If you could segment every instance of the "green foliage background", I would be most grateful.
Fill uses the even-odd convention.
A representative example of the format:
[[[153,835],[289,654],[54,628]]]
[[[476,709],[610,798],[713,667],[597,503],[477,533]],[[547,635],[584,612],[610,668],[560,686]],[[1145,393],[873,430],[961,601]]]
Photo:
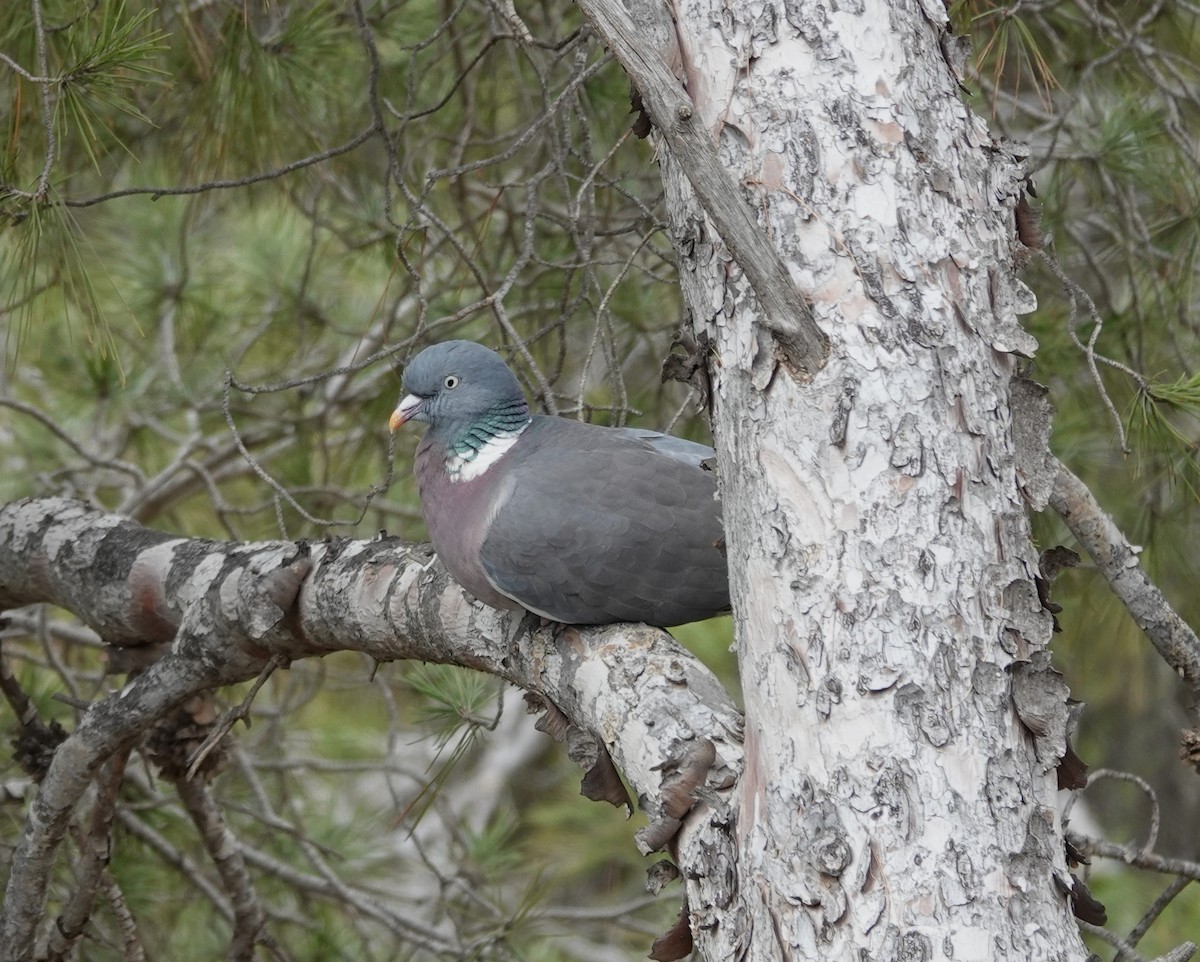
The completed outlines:
[[[385,425],[399,389],[397,365],[426,343],[456,335],[506,348],[538,404],[564,415],[647,424],[705,438],[687,390],[657,377],[681,312],[651,146],[630,136],[628,83],[567,4],[522,4],[519,23],[486,0],[172,2],[45,0],[0,5],[0,322],[0,500],[55,493],[85,498],[180,534],[238,539],[367,536],[380,529],[423,538],[407,468],[416,437],[402,433],[392,449]],[[1196,10],[1186,2],[1108,6],[963,2],[951,14],[978,51],[966,94],[997,132],[1027,143],[1047,248],[1094,303],[1095,313],[1032,253],[1026,276],[1042,306],[1027,322],[1042,344],[1033,375],[1049,384],[1058,410],[1054,448],[1101,496],[1185,619],[1200,625],[1196,580],[1197,255],[1200,249],[1199,58]],[[549,740],[477,805],[490,814],[478,825],[449,804],[498,751],[496,687],[470,674],[394,664],[380,669],[343,656],[294,667],[263,689],[237,759],[218,783],[237,834],[266,858],[255,870],[284,948],[296,958],[425,958],[435,954],[284,878],[270,858],[352,881],[375,896],[447,919],[473,958],[637,958],[677,910],[669,897],[645,906],[631,826],[615,812],[576,798],[578,773]],[[1188,723],[1180,690],[1087,564],[1054,586],[1064,628],[1055,652],[1076,694],[1090,703],[1077,741],[1089,763],[1136,771],[1155,785],[1164,808],[1161,850],[1196,857],[1197,776],[1174,759],[1176,730]],[[132,779],[111,867],[155,956],[183,959],[222,955],[228,936],[196,881],[206,860],[165,785]],[[53,698],[65,688],[84,701],[107,685],[96,646],[70,639],[57,615],[12,623],[4,651],[44,714],[69,725],[78,709]],[[403,838],[442,807],[440,887],[422,899],[408,890]],[[1093,880],[1120,932],[1128,931],[1163,881],[1104,870]],[[1107,784],[1087,794],[1089,814],[1119,840],[1145,833],[1145,800]],[[1142,945],[1148,957],[1200,932],[1200,901],[1184,893]],[[682,636],[734,687],[726,623],[688,628]],[[12,799],[0,809],[1,865],[19,832],[24,806]],[[116,958],[110,920],[99,920],[84,957]],[[1046,547],[1071,540],[1051,517],[1037,529]],[[168,868],[172,851],[194,859],[193,880]],[[1103,399],[1108,396],[1128,437],[1128,453]],[[0,781],[22,775],[4,760]]]

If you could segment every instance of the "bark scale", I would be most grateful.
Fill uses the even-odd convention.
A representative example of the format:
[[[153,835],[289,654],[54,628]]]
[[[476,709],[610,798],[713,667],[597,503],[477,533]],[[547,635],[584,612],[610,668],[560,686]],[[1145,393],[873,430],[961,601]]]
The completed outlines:
[[[1013,384],[1021,358],[1037,346],[1016,320],[1035,300],[1015,275],[1014,204],[1023,183],[1017,160],[962,103],[948,60],[945,6],[857,0],[741,4],[680,0],[674,12],[678,73],[693,103],[693,116],[654,118],[661,124],[700,122],[757,220],[779,251],[831,346],[827,363],[814,377],[790,364],[775,325],[765,324],[751,279],[713,231],[677,154],[660,152],[684,289],[696,333],[707,335],[740,664],[746,701],[746,768],[736,796],[737,897],[720,909],[702,876],[689,883],[698,946],[708,959],[1082,959],[1086,956],[1063,888],[1070,889],[1056,804],[1055,765],[1063,750],[1065,688],[1041,657],[1052,623],[1039,601],[1026,510],[1047,497],[1039,468],[1020,463],[1014,439]],[[1034,736],[1018,714],[1023,687],[1044,689],[1052,720]]]

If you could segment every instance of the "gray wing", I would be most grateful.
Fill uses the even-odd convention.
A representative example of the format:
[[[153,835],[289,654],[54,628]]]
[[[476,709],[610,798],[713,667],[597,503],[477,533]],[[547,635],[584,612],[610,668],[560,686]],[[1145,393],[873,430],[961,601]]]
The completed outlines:
[[[522,456],[519,481],[493,519],[479,554],[483,570],[496,589],[533,612],[563,623],[582,624],[639,621],[665,626],[706,618],[729,608],[728,580],[714,474],[699,467],[699,461],[713,453],[705,446],[652,432],[603,428],[555,418],[538,418],[531,427],[535,434]]]
[[[626,427],[610,430],[633,441],[642,441],[649,444],[657,451],[684,463],[699,466],[701,462],[715,457],[715,451],[707,445],[659,432]]]

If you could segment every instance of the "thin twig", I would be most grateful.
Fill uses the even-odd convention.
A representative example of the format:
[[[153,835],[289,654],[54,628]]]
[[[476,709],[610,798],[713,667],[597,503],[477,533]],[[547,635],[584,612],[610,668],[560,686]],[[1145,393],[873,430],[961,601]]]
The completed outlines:
[[[3,649],[0,647],[0,690],[4,695],[18,721],[23,727],[38,719],[38,715],[36,707],[23,689],[13,673],[8,661],[4,656]]]
[[[1103,840],[1075,835],[1081,850],[1087,855],[1115,860],[1141,869],[1173,875],[1195,881],[1200,881],[1200,862],[1160,855],[1137,847],[1121,845]]]
[[[1039,257],[1064,288],[1069,301],[1068,332],[1074,343],[1084,354],[1093,381],[1116,430],[1122,452],[1128,454],[1130,450],[1122,421],[1098,371],[1097,362],[1103,363],[1126,374],[1144,391],[1147,386],[1146,379],[1127,365],[1097,353],[1095,347],[1103,327],[1103,320],[1096,305],[1084,288],[1068,276],[1056,259],[1047,250],[1040,250]],[[1086,346],[1081,342],[1076,331],[1076,301],[1081,301],[1093,326]]]
[[[107,468],[129,476],[136,482],[144,484],[145,478],[143,473],[136,465],[120,460],[104,458],[90,453],[58,424],[56,420],[35,406],[12,398],[0,397],[0,407],[8,407],[38,421],[45,429],[66,444],[92,467]]]
[[[57,143],[53,120],[54,111],[51,84],[44,82],[41,86],[41,108],[43,125],[46,135],[46,154],[42,170],[39,175],[35,199],[43,202],[50,192],[50,176],[56,160]],[[47,45],[41,0],[32,0],[32,10],[34,18],[36,45],[39,72],[44,77],[49,76]]]
[[[135,920],[129,908],[123,892],[115,879],[106,867],[101,876],[99,888],[108,900],[110,910],[116,919],[122,942],[123,955],[125,962],[145,962],[145,953]]]
[[[270,873],[297,890],[341,902],[354,908],[357,912],[374,919],[416,946],[452,957],[461,957],[461,946],[432,928],[417,921],[411,913],[393,910],[386,901],[377,899],[331,875],[313,875],[302,871],[257,849],[248,848],[243,853],[245,860],[257,868]]]
[[[118,810],[118,817],[124,829],[158,855],[162,862],[178,872],[181,877],[195,887],[200,894],[209,901],[217,915],[232,924],[234,919],[234,913],[225,895],[216,884],[207,877],[201,867],[192,857],[175,846],[160,833],[151,827],[126,805],[121,805]]]
[[[1130,944],[1136,946],[1168,905],[1192,883],[1192,879],[1180,876],[1173,879],[1158,897],[1131,931],[1125,940]],[[1117,953],[1113,962],[1132,962],[1123,950]]]
[[[67,199],[62,202],[65,207],[83,208],[120,198],[141,195],[149,195],[155,200],[167,196],[178,196],[198,194],[216,190],[234,189],[280,178],[291,173],[323,162],[354,150],[368,141],[376,134],[377,128],[372,125],[344,143],[269,170],[234,179],[220,179],[182,187],[137,187],[127,188],[84,199]]]
[[[240,704],[227,711],[215,724],[203,742],[195,752],[189,762],[186,779],[193,781],[200,766],[238,720],[247,717],[249,708],[258,692],[278,667],[285,667],[287,660],[279,655],[273,655],[256,679],[250,690]]]
[[[1146,839],[1142,846],[1142,851],[1153,851],[1157,844],[1160,825],[1161,813],[1157,794],[1147,781],[1134,773],[1104,768],[1090,772],[1085,790],[1090,788],[1099,781],[1109,779],[1127,782],[1136,786],[1145,794],[1151,807],[1150,822]]]
[[[1078,924],[1082,930],[1091,934],[1119,950],[1131,962],[1149,962],[1144,957],[1140,955],[1132,945],[1105,927],[1093,924],[1079,919]]]
[[[7,55],[0,51],[0,63],[4,64],[25,79],[31,82],[41,84],[51,84],[57,82],[58,78],[43,76],[38,76],[26,70],[18,63]]]
[[[269,474],[259,461],[251,454],[233,417],[231,405],[231,391],[237,383],[230,372],[226,372],[222,393],[221,410],[235,444],[251,471],[273,490],[277,525],[281,531],[286,530],[282,513],[282,503],[286,502],[308,522],[321,527],[348,526],[353,527],[362,521],[375,498],[390,487],[393,479],[394,457],[394,438],[389,438],[386,471],[382,480],[371,486],[359,507],[359,514],[357,518],[345,520],[315,517],[299,503],[288,488]]]

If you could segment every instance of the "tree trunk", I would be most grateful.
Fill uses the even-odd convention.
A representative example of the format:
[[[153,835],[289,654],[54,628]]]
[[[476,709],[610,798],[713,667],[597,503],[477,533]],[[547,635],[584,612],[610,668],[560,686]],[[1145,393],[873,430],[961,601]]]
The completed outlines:
[[[1026,506],[1043,507],[1052,478],[1045,461],[1050,416],[1037,386],[1018,378],[1018,366],[1036,345],[1016,320],[1035,303],[1015,274],[1014,207],[1024,179],[1016,160],[963,104],[945,51],[952,49],[943,3],[899,5],[858,0],[774,5],[687,0],[675,10],[676,37],[660,45],[686,87],[692,110],[669,110],[642,88],[667,149],[659,151],[686,298],[700,347],[708,340],[739,660],[746,703],[746,768],[736,794],[736,900],[721,896],[721,872],[692,880],[689,895],[699,948],[708,959],[1081,959],[1086,957],[1066,892],[1072,888],[1056,806],[1056,764],[1065,751],[1066,689],[1043,655],[1052,621],[1040,602]],[[830,345],[827,363],[813,375],[795,355],[736,245],[723,246],[696,197],[705,195],[686,154],[673,149],[682,127],[696,124],[709,136],[732,181],[785,262]],[[638,82],[637,58],[630,58],[600,10],[600,31]],[[1018,424],[1039,454],[1022,459]]]

